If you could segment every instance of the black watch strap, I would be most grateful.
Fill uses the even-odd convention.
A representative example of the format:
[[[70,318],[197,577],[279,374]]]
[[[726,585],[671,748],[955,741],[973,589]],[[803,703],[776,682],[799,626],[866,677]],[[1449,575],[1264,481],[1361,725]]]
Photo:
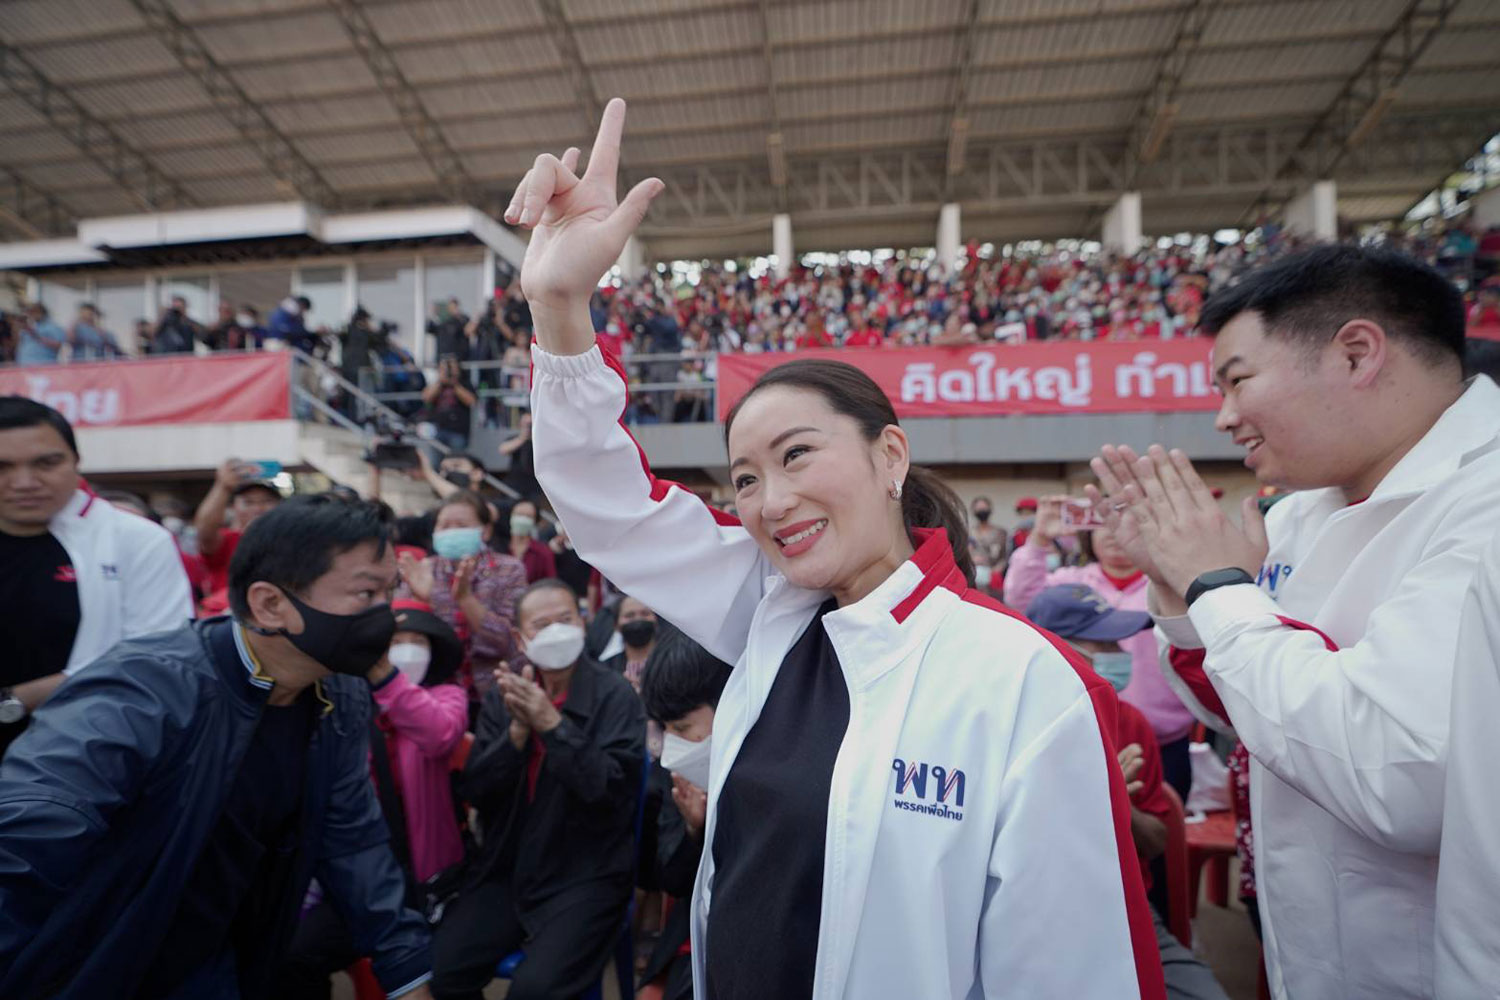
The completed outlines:
[[[1193,581],[1189,586],[1184,596],[1185,603],[1190,608],[1198,598],[1210,591],[1221,587],[1255,583],[1255,578],[1244,570],[1237,567],[1231,567],[1206,572]]]

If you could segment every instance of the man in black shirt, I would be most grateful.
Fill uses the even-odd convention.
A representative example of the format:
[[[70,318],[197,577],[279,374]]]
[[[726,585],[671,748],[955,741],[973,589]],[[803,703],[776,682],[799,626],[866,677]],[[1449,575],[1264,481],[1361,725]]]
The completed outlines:
[[[631,893],[635,853],[634,830],[644,766],[645,724],[640,701],[626,680],[584,655],[584,632],[576,595],[560,580],[545,578],[528,587],[516,604],[517,635],[529,663],[519,675],[502,666],[482,708],[475,742],[459,790],[480,815],[484,834],[483,850],[470,884],[447,908],[433,941],[434,993],[441,1000],[477,1000],[501,959],[522,948],[526,956],[514,973],[508,994],[511,1000],[550,1000],[580,996],[600,977],[621,927]]]
[[[465,330],[468,320],[456,298],[451,298],[447,301],[434,304],[432,317],[427,324],[426,330],[436,340],[436,355],[440,361],[451,357],[461,361],[469,360],[469,345]]]

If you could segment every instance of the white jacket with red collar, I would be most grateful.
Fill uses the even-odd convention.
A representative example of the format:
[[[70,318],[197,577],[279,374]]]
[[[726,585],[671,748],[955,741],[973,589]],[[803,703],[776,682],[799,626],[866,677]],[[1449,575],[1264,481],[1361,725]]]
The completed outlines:
[[[1270,985],[1275,997],[1297,1000],[1404,1000],[1437,996],[1434,983],[1434,912],[1459,615],[1482,549],[1500,526],[1500,387],[1481,375],[1362,503],[1347,507],[1338,489],[1307,490],[1278,503],[1266,518],[1270,549],[1258,584],[1220,588],[1199,597],[1186,618],[1157,618],[1162,637],[1175,649],[1164,664],[1186,703],[1211,725],[1234,729],[1251,754],[1251,803],[1257,884]],[[1490,898],[1486,906],[1456,917],[1500,935],[1500,905]],[[1183,652],[1205,647],[1207,657]]]
[[[1130,836],[1128,802],[1112,744],[1115,698],[1109,686],[1062,654],[1054,639],[966,586],[941,531],[927,534],[915,555],[865,598],[823,618],[849,687],[850,719],[832,776],[814,998],[864,1000],[871,997],[974,998],[1002,996],[1109,1000],[1164,996],[1158,953]],[[784,657],[828,595],[794,587],[776,572],[743,527],[681,488],[655,478],[621,422],[627,387],[616,362],[595,348],[580,356],[555,357],[535,347],[532,398],[536,473],[581,557],[721,658],[737,664],[716,710],[705,843],[714,837],[719,793],[736,755],[762,709]],[[692,902],[695,992],[706,996],[704,943],[714,884],[712,851],[705,851]]]
[[[190,587],[175,543],[169,531],[149,520],[112,506],[83,485],[49,524],[49,530],[66,551],[75,571],[81,617],[65,672],[73,674],[125,638],[179,627],[192,618]]]

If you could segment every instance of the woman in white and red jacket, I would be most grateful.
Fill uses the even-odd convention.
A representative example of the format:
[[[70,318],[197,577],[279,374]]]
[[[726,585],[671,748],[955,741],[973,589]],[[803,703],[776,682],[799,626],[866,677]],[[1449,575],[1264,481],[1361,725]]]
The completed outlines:
[[[518,190],[507,220],[533,229],[521,278],[536,324],[532,397],[536,474],[581,556],[720,658],[736,664],[715,716],[702,864],[691,904],[695,995],[727,1000],[754,997],[1068,997],[1076,1000],[1163,996],[1162,973],[1129,832],[1128,802],[1112,744],[1114,693],[1061,643],[973,590],[962,505],[934,476],[910,465],[907,440],[880,388],[851,365],[803,360],[775,369],[756,384],[727,422],[730,468],[740,519],[728,517],[652,473],[620,421],[628,399],[621,365],[596,346],[587,301],[662,184],[645,180],[617,206],[614,183],[625,106],[613,100],[605,114],[586,175],[576,176],[577,150],[540,158]]]
[[[1003,591],[1006,605],[1023,610],[1043,588],[1066,584],[1081,584],[1090,588],[1116,609],[1146,612],[1149,581],[1119,545],[1106,526],[1076,535],[1087,560],[1084,565],[1048,569],[1047,557],[1056,538],[1065,533],[1062,520],[1062,497],[1042,498],[1033,530],[1011,557]],[[1140,710],[1152,726],[1161,754],[1165,781],[1186,801],[1191,786],[1190,732],[1197,721],[1164,677],[1154,636],[1149,631],[1121,641],[1121,648],[1131,654],[1131,675],[1119,697]]]

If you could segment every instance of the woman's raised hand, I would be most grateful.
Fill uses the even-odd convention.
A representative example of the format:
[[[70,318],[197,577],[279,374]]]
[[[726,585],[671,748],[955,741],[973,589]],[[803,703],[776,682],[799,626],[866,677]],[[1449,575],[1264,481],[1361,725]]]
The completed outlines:
[[[570,147],[561,158],[542,153],[520,183],[503,218],[509,223],[533,230],[522,267],[520,286],[533,308],[564,318],[585,306],[601,278],[617,260],[627,240],[642,221],[651,201],[666,186],[656,177],[641,181],[618,203],[616,189],[621,136],[626,112],[625,101],[615,98],[606,107],[586,170],[581,177],[576,173],[580,150]]]

